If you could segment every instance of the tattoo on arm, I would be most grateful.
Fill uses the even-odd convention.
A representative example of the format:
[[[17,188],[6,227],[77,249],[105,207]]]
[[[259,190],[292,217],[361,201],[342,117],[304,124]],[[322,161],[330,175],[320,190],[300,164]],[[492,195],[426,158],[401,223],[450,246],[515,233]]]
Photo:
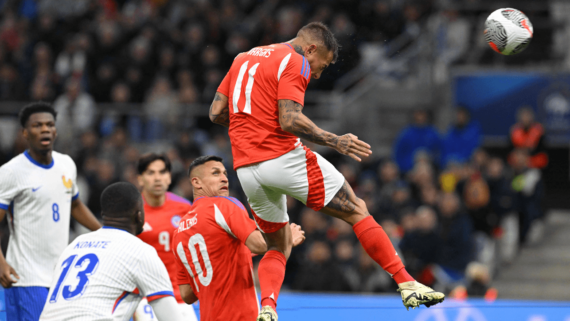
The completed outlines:
[[[350,197],[353,193],[351,189],[348,185],[346,180],[343,185],[332,200],[331,200],[327,206],[328,208],[342,212],[347,213],[352,213],[355,209],[356,205],[350,200]]]
[[[216,114],[213,113],[213,107],[216,102],[224,100],[220,94],[216,92],[214,99],[214,100],[210,107],[209,114],[210,120],[215,123],[219,124],[226,127],[229,127],[229,106],[227,103],[220,113]]]
[[[339,137],[336,135],[318,128],[313,122],[302,113],[303,106],[300,104],[291,100],[279,100],[278,104],[279,106],[279,121],[281,126],[284,130],[309,141],[317,144],[332,147],[336,149],[339,142]]]

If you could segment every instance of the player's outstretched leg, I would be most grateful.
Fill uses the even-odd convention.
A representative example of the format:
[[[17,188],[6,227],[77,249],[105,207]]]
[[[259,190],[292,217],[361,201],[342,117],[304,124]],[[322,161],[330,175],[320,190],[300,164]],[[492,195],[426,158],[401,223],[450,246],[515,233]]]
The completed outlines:
[[[444,301],[444,293],[436,292],[416,281],[409,275],[390,240],[382,228],[369,213],[363,200],[357,198],[349,184],[345,181],[343,185],[334,197],[321,211],[328,215],[339,218],[351,224],[356,235],[363,247],[370,257],[392,276],[399,286],[404,306],[415,308],[422,304],[428,307]]]
[[[276,304],[281,287],[284,279],[286,262],[291,252],[292,244],[292,237],[289,222],[284,226],[275,232],[263,234],[265,238],[268,248],[268,250],[260,262],[258,269],[258,273],[261,291],[261,303],[262,309],[256,321],[277,321]]]

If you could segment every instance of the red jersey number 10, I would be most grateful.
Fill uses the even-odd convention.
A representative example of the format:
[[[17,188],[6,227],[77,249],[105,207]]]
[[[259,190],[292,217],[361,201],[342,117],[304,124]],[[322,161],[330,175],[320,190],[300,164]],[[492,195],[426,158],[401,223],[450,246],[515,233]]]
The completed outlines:
[[[260,63],[257,63],[251,67],[248,72],[248,80],[245,89],[245,104],[243,107],[243,113],[251,114],[251,95],[254,82],[254,76],[258,67]],[[239,113],[238,103],[241,95],[242,89],[242,84],[245,73],[246,73],[249,61],[244,62],[239,71],[238,77],[234,88],[233,95],[233,109],[234,113]]]
[[[209,256],[204,238],[201,234],[195,234],[188,240],[188,248],[192,258],[192,264],[193,264],[200,283],[204,286],[208,286],[212,280],[213,274],[213,268]],[[196,282],[195,277],[189,264],[181,242],[177,246],[176,251],[188,272],[192,278],[196,287],[197,291],[199,291],[198,285]],[[196,249],[197,244],[205,266],[205,272],[202,268]]]

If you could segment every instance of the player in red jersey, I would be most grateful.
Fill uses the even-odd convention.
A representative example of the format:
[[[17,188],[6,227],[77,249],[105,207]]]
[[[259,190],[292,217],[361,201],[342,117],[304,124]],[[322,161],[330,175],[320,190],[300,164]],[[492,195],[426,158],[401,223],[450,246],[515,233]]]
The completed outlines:
[[[227,173],[220,157],[214,156],[203,156],[198,158],[190,165],[189,174],[194,194],[194,204],[190,213],[183,217],[178,228],[174,233],[172,248],[178,263],[178,281],[182,296],[189,305],[199,299],[201,321],[231,321],[254,320],[260,311],[253,278],[252,254],[262,254],[266,252],[267,246],[261,233],[256,228],[255,222],[249,218],[244,206],[235,198],[229,197]],[[291,224],[292,247],[304,242],[304,233],[299,226]]]
[[[286,194],[294,197],[313,209],[343,220],[351,225],[366,252],[392,276],[399,286],[405,307],[429,306],[443,301],[444,295],[416,282],[406,271],[387,235],[369,214],[364,201],[356,197],[353,191],[342,175],[326,160],[302,145],[299,138],[332,148],[358,161],[371,154],[370,146],[351,134],[339,136],[321,129],[302,113],[306,88],[311,78],[318,79],[325,68],[336,61],[338,54],[338,44],[332,33],[323,23],[313,22],[300,29],[296,37],[289,42],[254,48],[237,56],[218,89],[210,110],[210,118],[213,122],[228,127],[235,167],[241,184],[246,194],[258,225],[264,233],[269,249],[260,263],[259,274],[263,310],[257,320],[277,320],[276,303],[285,273],[285,265],[291,251],[289,221],[286,206]]]
[[[142,197],[144,202],[145,218],[144,231],[137,236],[146,243],[154,247],[165,266],[169,274],[175,296],[184,317],[187,321],[197,320],[193,307],[185,303],[182,298],[176,280],[176,267],[175,258],[170,247],[174,230],[178,227],[181,218],[191,210],[192,205],[188,200],[167,191],[171,183],[171,165],[168,156],[151,153],[140,158],[138,162],[138,182],[142,189]],[[151,306],[144,298],[136,310],[135,317],[137,321],[157,320]]]

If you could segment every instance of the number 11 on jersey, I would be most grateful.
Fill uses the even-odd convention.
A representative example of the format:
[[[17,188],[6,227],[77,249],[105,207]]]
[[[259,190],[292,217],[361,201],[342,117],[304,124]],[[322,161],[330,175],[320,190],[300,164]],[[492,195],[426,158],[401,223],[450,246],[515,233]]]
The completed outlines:
[[[244,113],[251,114],[251,95],[254,83],[254,77],[257,69],[260,64],[261,63],[257,63],[249,69],[248,74],[249,75],[245,90],[245,104],[243,110]],[[238,76],[234,89],[233,94],[233,110],[235,114],[239,112],[238,104],[240,97],[242,89],[242,85],[243,79],[247,69],[249,61],[246,61],[241,67]]]

